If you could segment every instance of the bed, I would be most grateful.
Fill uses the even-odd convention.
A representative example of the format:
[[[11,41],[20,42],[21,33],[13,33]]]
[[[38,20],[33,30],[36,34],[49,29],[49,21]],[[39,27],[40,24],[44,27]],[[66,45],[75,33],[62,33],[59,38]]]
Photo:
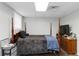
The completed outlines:
[[[54,50],[59,51],[59,46],[57,40],[55,38],[48,35],[30,35],[28,36],[24,37],[26,38],[19,38],[17,42],[17,55],[26,55],[35,54],[48,53],[48,50]]]

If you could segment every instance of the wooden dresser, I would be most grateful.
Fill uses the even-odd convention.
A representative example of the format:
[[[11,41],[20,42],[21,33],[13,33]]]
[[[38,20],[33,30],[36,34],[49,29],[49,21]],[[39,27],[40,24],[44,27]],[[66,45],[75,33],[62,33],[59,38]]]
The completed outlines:
[[[64,50],[69,54],[76,54],[77,50],[77,40],[73,38],[68,38],[70,39],[66,38],[62,38],[62,49]]]

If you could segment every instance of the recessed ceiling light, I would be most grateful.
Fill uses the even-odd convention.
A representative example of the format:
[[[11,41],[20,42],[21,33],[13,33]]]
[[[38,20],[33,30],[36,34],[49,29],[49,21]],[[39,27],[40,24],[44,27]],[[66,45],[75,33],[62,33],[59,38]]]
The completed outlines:
[[[35,7],[36,11],[46,11],[48,6],[48,2],[35,2]]]

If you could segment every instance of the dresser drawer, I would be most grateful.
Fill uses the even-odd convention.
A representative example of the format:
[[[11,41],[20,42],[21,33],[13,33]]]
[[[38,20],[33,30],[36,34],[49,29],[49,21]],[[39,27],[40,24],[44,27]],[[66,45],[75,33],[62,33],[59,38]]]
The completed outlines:
[[[62,40],[62,48],[69,54],[71,54],[76,53],[77,49],[76,45],[77,47],[77,40],[75,39],[68,39],[66,38]]]

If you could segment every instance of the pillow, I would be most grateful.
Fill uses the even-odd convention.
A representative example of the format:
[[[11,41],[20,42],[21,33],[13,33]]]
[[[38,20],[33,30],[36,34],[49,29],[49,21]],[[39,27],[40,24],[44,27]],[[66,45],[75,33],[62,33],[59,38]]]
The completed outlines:
[[[27,34],[26,32],[26,36],[29,36],[28,32]]]
[[[26,36],[26,32],[24,31],[20,31],[20,36],[21,38],[25,38]]]

